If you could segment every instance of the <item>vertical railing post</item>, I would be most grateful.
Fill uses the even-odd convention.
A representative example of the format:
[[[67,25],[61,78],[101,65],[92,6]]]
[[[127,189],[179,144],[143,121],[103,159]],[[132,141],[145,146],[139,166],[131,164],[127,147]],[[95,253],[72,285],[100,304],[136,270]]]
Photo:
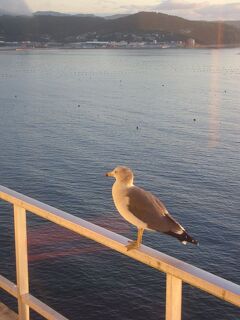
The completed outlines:
[[[181,320],[182,298],[182,280],[171,275],[172,274],[167,274],[166,293],[166,320]]]
[[[14,218],[15,240],[16,266],[17,279],[18,297],[18,311],[19,319],[24,320],[29,320],[29,306],[23,303],[21,296],[29,292],[28,264],[27,241],[27,235],[26,214],[26,210],[14,204]]]

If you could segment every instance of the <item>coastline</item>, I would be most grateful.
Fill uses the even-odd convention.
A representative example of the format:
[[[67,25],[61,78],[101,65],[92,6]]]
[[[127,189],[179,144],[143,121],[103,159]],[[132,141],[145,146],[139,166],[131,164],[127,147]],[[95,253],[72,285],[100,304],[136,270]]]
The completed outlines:
[[[152,46],[130,47],[132,46],[126,47],[79,47],[67,46],[45,47],[29,47],[23,48],[16,46],[18,47],[6,46],[0,47],[0,52],[7,51],[17,51],[22,52],[38,50],[44,51],[61,50],[115,50],[157,50],[176,49],[180,50],[182,49],[186,50],[187,49],[195,50],[200,49],[234,49],[240,48],[240,44],[235,44],[237,45],[197,45],[193,47],[186,47],[170,46],[162,47],[156,46]]]

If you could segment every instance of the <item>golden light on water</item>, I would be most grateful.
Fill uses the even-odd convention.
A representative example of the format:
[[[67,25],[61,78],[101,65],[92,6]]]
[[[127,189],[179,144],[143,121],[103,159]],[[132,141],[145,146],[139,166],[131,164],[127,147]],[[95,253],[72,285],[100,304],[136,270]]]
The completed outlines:
[[[54,224],[49,224],[47,225],[31,227],[28,230],[28,238],[29,254],[28,259],[30,263],[59,258],[101,253],[110,249],[95,242],[89,241],[75,233]],[[118,215],[109,216],[109,215],[106,217],[91,219],[91,222],[114,232],[126,235],[128,235],[130,231],[130,225]]]
[[[213,69],[211,73],[210,88],[209,116],[209,138],[208,143],[209,147],[215,147],[218,145],[219,141],[219,112],[220,104],[219,83],[219,75],[217,70],[219,65],[219,52],[218,50],[214,50],[212,51]]]
[[[220,58],[220,51],[217,49],[211,51],[212,59],[212,66],[210,82],[210,90],[209,113],[209,135],[208,146],[213,148],[217,146],[219,142],[220,138],[220,105],[221,101],[220,86],[219,72]],[[217,46],[221,48],[223,41],[223,23],[219,22],[218,24],[217,41]]]

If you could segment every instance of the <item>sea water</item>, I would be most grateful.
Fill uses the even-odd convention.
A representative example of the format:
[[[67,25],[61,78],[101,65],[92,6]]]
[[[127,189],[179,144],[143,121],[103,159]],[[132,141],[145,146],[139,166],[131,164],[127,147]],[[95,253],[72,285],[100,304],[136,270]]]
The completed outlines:
[[[239,106],[240,60],[239,49],[207,50],[46,50],[0,51],[0,184],[10,188],[130,238],[136,238],[136,229],[123,221],[114,207],[111,196],[112,180],[103,175],[118,165],[128,165],[135,173],[135,184],[149,190],[161,199],[171,213],[200,243],[198,247],[191,245],[184,246],[175,239],[161,234],[145,232],[143,239],[144,244],[234,282],[240,283],[239,227],[240,187],[239,153],[240,143],[240,110]],[[164,319],[165,305],[165,275],[157,271],[36,217],[28,213],[28,235],[30,286],[31,293],[70,319],[114,319],[119,320]],[[239,310],[231,305],[189,286],[183,285],[183,319],[196,320],[216,319],[221,320],[235,320],[240,318]],[[0,201],[0,273],[15,282],[14,244],[12,207]],[[0,300],[15,308],[15,300],[2,293]]]

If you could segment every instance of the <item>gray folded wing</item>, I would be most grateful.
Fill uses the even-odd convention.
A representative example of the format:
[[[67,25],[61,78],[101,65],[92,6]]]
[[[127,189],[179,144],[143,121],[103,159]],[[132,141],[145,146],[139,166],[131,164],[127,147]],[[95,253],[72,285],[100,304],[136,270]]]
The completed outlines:
[[[129,199],[128,208],[130,212],[140,220],[146,223],[148,228],[154,230],[166,233],[169,232],[177,233],[181,233],[184,229],[168,212],[166,208],[162,202],[157,198],[149,192],[135,186],[129,188],[126,195]]]

